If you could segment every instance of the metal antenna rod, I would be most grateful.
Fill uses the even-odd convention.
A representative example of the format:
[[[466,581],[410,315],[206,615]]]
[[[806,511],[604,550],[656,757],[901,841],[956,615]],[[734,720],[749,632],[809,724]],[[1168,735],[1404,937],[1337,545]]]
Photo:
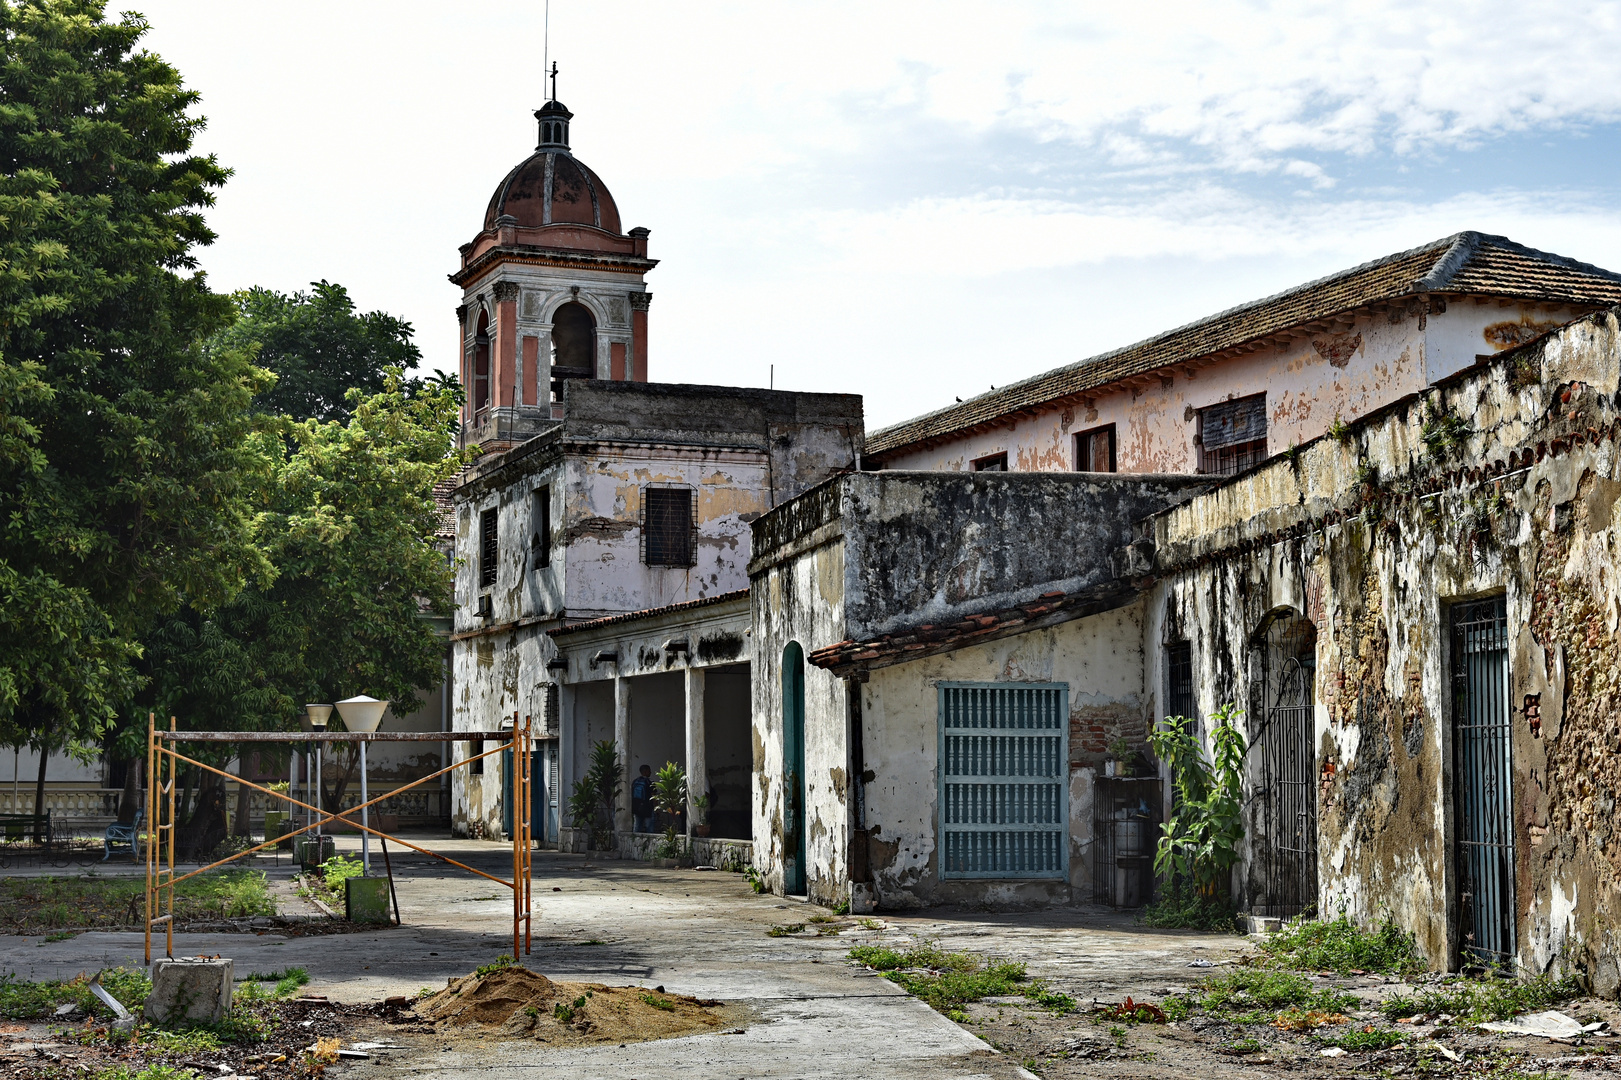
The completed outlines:
[[[550,64],[549,57],[549,0],[546,0],[544,10],[543,33],[543,84],[545,80],[545,73]],[[555,79],[554,81],[554,94],[555,92]]]

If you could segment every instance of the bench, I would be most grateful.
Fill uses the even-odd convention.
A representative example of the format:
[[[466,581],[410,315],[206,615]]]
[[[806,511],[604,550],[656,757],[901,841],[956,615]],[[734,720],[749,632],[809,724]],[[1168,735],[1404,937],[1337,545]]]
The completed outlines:
[[[16,844],[31,840],[46,847],[50,846],[52,839],[51,811],[47,810],[44,815],[12,813],[0,814],[0,834],[6,844]]]
[[[104,836],[105,853],[102,861],[106,861],[116,854],[128,854],[133,859],[140,858],[136,846],[145,811],[138,811],[132,824],[124,824],[114,823],[107,826]]]

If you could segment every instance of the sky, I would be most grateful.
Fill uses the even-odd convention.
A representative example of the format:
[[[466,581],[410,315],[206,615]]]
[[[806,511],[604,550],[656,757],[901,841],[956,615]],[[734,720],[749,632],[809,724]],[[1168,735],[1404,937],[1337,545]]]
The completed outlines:
[[[1333,271],[1472,228],[1621,271],[1621,3],[1540,2],[1036,3],[551,0],[549,55],[559,63],[558,97],[573,111],[572,148],[611,188],[625,225],[651,229],[650,376],[656,380],[863,394],[869,430],[1134,341]],[[457,4],[359,0],[141,0],[147,47],[177,66],[208,120],[198,146],[235,171],[209,216],[219,239],[200,258],[214,288],[301,289],[320,278],[344,284],[364,310],[385,310],[412,322],[428,369],[455,370],[458,247],[474,237],[495,184],[535,146],[534,110],[545,100],[546,2]]]

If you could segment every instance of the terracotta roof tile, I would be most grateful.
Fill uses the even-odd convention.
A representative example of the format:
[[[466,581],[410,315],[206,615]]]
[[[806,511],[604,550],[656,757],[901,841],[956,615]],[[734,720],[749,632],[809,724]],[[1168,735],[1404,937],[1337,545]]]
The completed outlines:
[[[1621,274],[1520,245],[1500,236],[1465,232],[1393,255],[1228,310],[1124,348],[1062,367],[867,435],[865,455],[876,459],[922,442],[1007,417],[1128,378],[1221,351],[1296,326],[1377,302],[1427,291],[1463,293],[1605,305],[1621,302]]]

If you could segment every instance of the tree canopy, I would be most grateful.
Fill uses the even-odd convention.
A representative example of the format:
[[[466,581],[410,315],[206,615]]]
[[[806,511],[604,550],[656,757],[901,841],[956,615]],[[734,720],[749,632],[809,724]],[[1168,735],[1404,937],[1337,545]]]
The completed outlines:
[[[250,581],[271,575],[270,562],[255,542],[256,498],[275,461],[249,403],[271,383],[236,347],[205,350],[199,344],[232,321],[230,301],[210,291],[196,267],[195,249],[214,240],[201,215],[229,173],[212,157],[190,152],[203,119],[190,113],[198,98],[160,57],[135,48],[147,25],[138,15],[108,23],[99,0],[9,0],[0,8],[0,600],[0,743],[58,747],[89,741],[136,688],[140,637],[156,616],[228,602]]]
[[[257,395],[255,407],[299,419],[344,420],[351,414],[347,391],[356,388],[369,395],[384,391],[388,369],[410,370],[422,360],[410,323],[381,311],[358,313],[345,287],[323,280],[312,284],[310,291],[285,294],[257,286],[232,295],[239,319],[209,339],[210,350],[257,350],[256,361],[279,376],[275,385]],[[421,380],[405,380],[404,389],[414,392]]]

